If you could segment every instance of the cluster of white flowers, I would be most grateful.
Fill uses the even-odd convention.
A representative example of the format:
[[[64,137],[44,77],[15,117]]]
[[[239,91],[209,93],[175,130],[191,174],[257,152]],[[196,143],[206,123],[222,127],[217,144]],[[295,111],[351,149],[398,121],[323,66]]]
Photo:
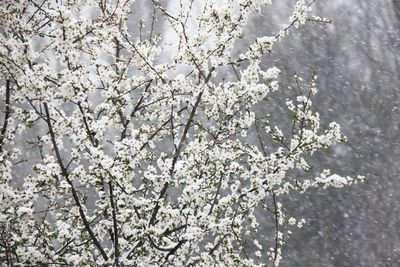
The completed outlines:
[[[292,114],[291,132],[286,132],[271,124],[270,116],[257,107],[268,104],[268,100],[279,87],[278,79],[281,72],[277,67],[266,68],[263,56],[272,50],[274,44],[283,34],[258,37],[235,59],[237,42],[246,37],[242,29],[250,17],[271,4],[270,0],[178,1],[173,8],[158,0],[151,1],[154,13],[136,25],[131,20],[142,15],[134,1],[54,1],[4,0],[0,6],[0,94],[2,103],[0,126],[0,262],[10,265],[139,266],[262,266],[269,260],[276,266],[282,258],[282,249],[294,227],[301,228],[306,221],[288,215],[278,197],[296,190],[302,192],[309,188],[348,185],[363,178],[342,177],[327,171],[317,177],[292,178],[289,171],[295,170],[309,175],[310,166],[305,159],[316,151],[345,140],[337,123],[331,123],[327,129],[320,129],[319,115],[311,110],[312,97],[317,93],[315,74],[306,86],[298,76],[299,94],[295,101],[287,100],[288,112]],[[304,23],[311,4],[299,0],[283,32]],[[256,211],[261,209],[271,215],[273,231],[259,236],[261,221]],[[167,27],[177,38],[170,46],[163,33]]]

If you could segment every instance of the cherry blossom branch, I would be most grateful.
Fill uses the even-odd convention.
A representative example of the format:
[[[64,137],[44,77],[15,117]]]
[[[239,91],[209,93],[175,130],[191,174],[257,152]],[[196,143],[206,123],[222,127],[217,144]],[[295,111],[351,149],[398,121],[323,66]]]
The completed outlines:
[[[213,72],[215,68],[213,67],[205,79],[204,83],[201,90],[196,99],[196,101],[193,107],[185,126],[180,140],[174,154],[172,161],[171,167],[169,172],[171,176],[174,174],[175,165],[177,161],[181,151],[184,142],[192,121],[200,102],[201,98],[203,94],[204,86],[206,86],[211,77]],[[149,225],[153,225],[155,221],[159,208],[159,202],[164,196],[166,192],[169,185],[169,184],[170,183],[166,182],[163,187],[160,193],[157,201],[152,213],[151,217],[149,221]]]
[[[7,80],[6,83],[6,91],[5,108],[5,112],[3,125],[1,129],[0,136],[0,154],[3,150],[3,146],[5,138],[6,130],[7,132],[8,120],[9,120],[11,111],[10,102],[11,89],[10,80]]]
[[[119,265],[119,254],[120,254],[119,250],[119,246],[118,237],[119,239],[118,231],[118,227],[117,214],[116,216],[117,209],[115,205],[114,195],[113,190],[113,185],[111,181],[109,181],[108,184],[109,188],[110,200],[112,212],[113,227],[113,231],[114,237],[113,235],[114,247],[114,265],[118,267]]]
[[[279,230],[279,216],[276,198],[275,193],[272,189],[272,195],[274,210],[275,231],[275,237],[274,250],[273,267],[277,266],[276,265],[276,261],[278,256],[279,238],[278,240]]]
[[[55,133],[54,133],[50,117],[50,114],[47,103],[43,103],[45,111],[47,118],[46,120],[54,150],[56,155],[57,160],[60,167],[63,175],[69,185],[70,185],[72,194],[76,205],[78,207],[80,216],[84,225],[86,230],[105,261],[108,261],[108,257],[100,243],[92,230],[84,212],[83,208],[81,204],[77,193],[72,182],[69,178],[69,174],[68,171],[64,165],[60,152],[57,145]]]

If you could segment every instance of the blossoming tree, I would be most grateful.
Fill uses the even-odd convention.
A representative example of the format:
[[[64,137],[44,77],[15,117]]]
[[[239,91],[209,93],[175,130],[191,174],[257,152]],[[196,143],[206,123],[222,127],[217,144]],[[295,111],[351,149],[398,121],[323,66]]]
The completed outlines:
[[[278,265],[284,245],[292,228],[301,227],[305,220],[285,215],[280,196],[315,187],[340,187],[363,178],[344,177],[325,171],[321,174],[312,174],[304,157],[344,139],[337,124],[332,122],[327,129],[319,129],[319,115],[311,110],[312,97],[317,93],[315,74],[308,83],[296,76],[298,95],[295,101],[287,101],[287,107],[292,119],[288,133],[269,123],[274,114],[262,114],[257,105],[269,105],[268,97],[279,88],[278,79],[280,70],[275,67],[263,69],[263,60],[277,42],[291,31],[308,20],[326,23],[326,19],[308,16],[312,2],[298,1],[286,25],[278,33],[248,40],[243,29],[250,16],[257,16],[257,11],[271,4],[271,0],[188,0],[164,1],[147,1],[150,9],[145,20],[138,20],[143,10],[136,7],[135,1],[125,0],[78,1],[42,0],[3,0],[0,9],[0,77],[1,81],[0,170],[0,262],[8,266],[19,265],[39,266],[56,265],[87,266],[253,266]],[[261,222],[256,210],[269,214],[274,227],[273,231],[259,235]],[[242,50],[244,40],[252,43]],[[246,138],[249,133],[257,138]]]

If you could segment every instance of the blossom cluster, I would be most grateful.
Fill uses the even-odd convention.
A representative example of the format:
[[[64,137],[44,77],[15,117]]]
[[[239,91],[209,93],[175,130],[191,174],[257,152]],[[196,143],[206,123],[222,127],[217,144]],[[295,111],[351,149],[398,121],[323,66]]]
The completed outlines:
[[[0,133],[0,261],[10,265],[30,266],[49,265],[91,266],[263,266],[270,260],[275,267],[282,259],[282,248],[294,228],[301,228],[306,220],[285,214],[284,204],[278,199],[283,195],[312,188],[342,187],[364,178],[343,177],[325,170],[322,174],[312,174],[306,159],[315,152],[345,140],[337,123],[332,122],[327,129],[320,129],[319,115],[311,109],[312,98],[317,92],[315,74],[307,86],[300,80],[299,95],[286,103],[292,118],[290,134],[270,123],[270,114],[260,112],[259,105],[268,105],[270,97],[280,89],[279,78],[281,71],[275,67],[266,67],[264,57],[291,28],[305,23],[311,2],[298,1],[287,25],[276,35],[258,37],[237,54],[238,45],[246,37],[244,27],[250,18],[271,4],[270,0],[220,0],[199,1],[179,0],[176,7],[157,0],[150,1],[153,12],[137,24],[131,22],[143,14],[132,0],[116,1],[60,1],[4,0],[0,7],[0,93],[2,104]],[[258,235],[262,221],[256,213],[260,208],[269,216],[275,229],[268,235]],[[167,28],[175,38],[172,44],[164,34]],[[293,170],[303,173],[304,177],[292,177]]]

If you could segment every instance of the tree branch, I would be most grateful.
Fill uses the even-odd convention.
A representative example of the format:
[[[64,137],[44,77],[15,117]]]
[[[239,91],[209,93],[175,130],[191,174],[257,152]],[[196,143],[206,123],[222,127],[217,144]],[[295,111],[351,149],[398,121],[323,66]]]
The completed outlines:
[[[56,142],[56,137],[52,127],[50,115],[47,103],[43,103],[46,115],[46,120],[50,135],[54,150],[56,155],[57,161],[61,169],[63,175],[67,182],[71,187],[72,194],[76,205],[78,207],[80,216],[83,222],[85,228],[88,233],[94,244],[97,248],[105,261],[108,261],[108,257],[96,236],[91,228],[79,199],[77,192],[72,182],[69,178],[69,174],[64,164]]]
[[[5,109],[5,113],[3,125],[1,129],[0,136],[0,154],[3,150],[3,146],[6,132],[8,125],[8,120],[10,116],[11,111],[10,102],[10,90],[11,92],[10,80],[7,80],[6,83],[6,90]]]

